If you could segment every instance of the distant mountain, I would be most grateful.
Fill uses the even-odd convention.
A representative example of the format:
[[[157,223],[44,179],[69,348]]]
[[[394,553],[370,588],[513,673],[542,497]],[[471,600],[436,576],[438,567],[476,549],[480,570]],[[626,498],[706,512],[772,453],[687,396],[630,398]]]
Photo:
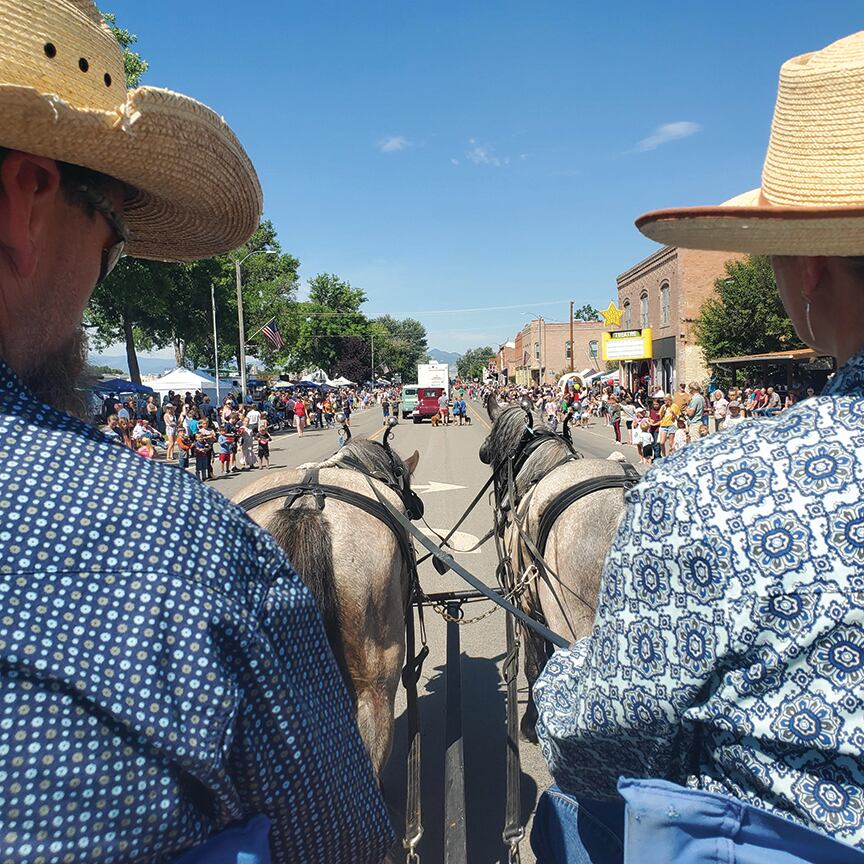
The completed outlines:
[[[438,349],[431,349],[428,353],[430,359],[440,363],[445,363],[449,366],[451,376],[456,376],[456,365],[462,354],[454,352],[449,352]]]
[[[146,357],[139,355],[138,359],[141,375],[152,375],[172,370],[175,366],[173,359]],[[128,375],[128,365],[125,355],[105,355],[89,354],[88,362],[94,365],[103,366],[109,366],[121,370],[124,376]]]

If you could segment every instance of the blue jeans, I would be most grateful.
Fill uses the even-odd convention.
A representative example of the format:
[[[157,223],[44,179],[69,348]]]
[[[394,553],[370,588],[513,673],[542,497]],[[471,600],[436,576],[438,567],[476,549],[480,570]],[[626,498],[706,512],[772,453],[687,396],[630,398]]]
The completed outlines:
[[[553,785],[541,796],[535,815],[530,839],[538,864],[623,864],[624,813],[624,800],[596,801],[576,798]]]

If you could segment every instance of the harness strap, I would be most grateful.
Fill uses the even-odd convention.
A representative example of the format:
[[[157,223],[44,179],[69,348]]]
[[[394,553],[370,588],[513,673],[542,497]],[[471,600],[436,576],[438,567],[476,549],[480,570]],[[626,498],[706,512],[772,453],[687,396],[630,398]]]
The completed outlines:
[[[370,497],[351,490],[326,484],[316,484],[304,482],[309,477],[308,472],[301,483],[281,485],[255,494],[237,504],[247,512],[265,503],[281,498],[285,499],[284,508],[289,509],[301,496],[314,495],[317,501],[319,496],[332,498],[356,507],[381,521],[395,536],[406,564],[413,573],[411,577],[412,584],[416,583],[413,548],[401,522],[393,517],[392,513],[399,513],[381,495],[368,477],[367,481],[379,499],[387,503],[389,510]],[[400,513],[400,520],[406,521]]]
[[[509,614],[506,618],[506,629],[507,651],[503,669],[506,686],[506,781],[505,822],[502,837],[509,850],[509,862],[516,864],[520,861],[519,845],[525,834],[521,819],[520,805],[521,801],[520,789],[521,767],[519,744],[518,711],[519,713],[517,678],[518,674],[520,645],[514,620]]]
[[[537,547],[541,555],[545,555],[546,546],[550,532],[555,523],[565,510],[578,500],[588,495],[601,490],[619,488],[626,490],[631,488],[639,482],[640,476],[633,466],[628,463],[621,463],[624,475],[609,475],[587,479],[564,490],[554,498],[541,515],[538,532]]]

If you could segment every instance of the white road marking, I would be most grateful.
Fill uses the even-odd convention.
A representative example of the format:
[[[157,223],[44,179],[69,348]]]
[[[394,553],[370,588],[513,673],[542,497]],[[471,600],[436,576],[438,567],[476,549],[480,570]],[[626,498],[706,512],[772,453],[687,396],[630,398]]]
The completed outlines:
[[[419,493],[421,492],[425,494],[440,492],[447,492],[455,490],[465,489],[466,487],[452,484],[430,481],[429,483],[421,484],[412,484],[412,490]]]
[[[477,536],[466,532],[456,531],[448,542],[448,546],[455,552],[462,554],[481,554],[482,548],[474,549],[470,551],[471,547],[477,543],[479,539]],[[433,527],[431,529],[424,525],[417,525],[420,531],[438,543],[438,539],[432,532],[434,531],[443,538],[447,535],[449,529]]]

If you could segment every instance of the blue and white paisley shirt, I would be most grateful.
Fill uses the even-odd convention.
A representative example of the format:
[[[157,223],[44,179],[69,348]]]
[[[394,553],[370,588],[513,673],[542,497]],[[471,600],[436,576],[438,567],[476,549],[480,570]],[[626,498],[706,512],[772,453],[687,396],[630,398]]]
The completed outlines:
[[[864,354],[860,354],[838,371],[821,396],[802,402],[772,419],[751,421],[687,447],[663,460],[627,495],[626,510],[604,570],[597,616],[592,635],[551,658],[534,691],[540,715],[538,729],[545,757],[561,788],[587,798],[614,798],[619,775],[660,778],[737,797],[864,848]]]
[[[390,825],[314,602],[273,540],[224,498],[178,469],[141,458],[86,425],[33,400],[15,376],[0,361],[0,862],[167,862],[229,823],[263,811],[271,817],[274,862],[380,862],[391,837]]]

